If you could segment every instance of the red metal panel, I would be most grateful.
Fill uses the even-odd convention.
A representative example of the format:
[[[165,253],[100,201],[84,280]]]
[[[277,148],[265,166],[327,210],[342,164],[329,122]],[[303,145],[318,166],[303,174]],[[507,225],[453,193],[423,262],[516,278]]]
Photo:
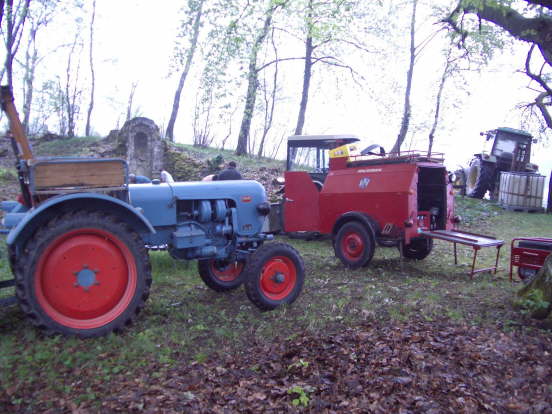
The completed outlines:
[[[416,178],[417,165],[406,164],[393,164],[368,166],[331,171],[326,179],[324,187],[320,195],[320,232],[325,233],[330,233],[335,222],[342,215],[351,211],[365,212],[377,221],[382,228],[387,224],[391,224],[401,231],[404,227],[404,221],[409,218],[409,211],[416,211]]]
[[[285,173],[285,193],[284,216],[284,229],[287,232],[300,231],[319,231],[319,199],[320,193],[307,172],[299,171],[291,172],[289,171]]]

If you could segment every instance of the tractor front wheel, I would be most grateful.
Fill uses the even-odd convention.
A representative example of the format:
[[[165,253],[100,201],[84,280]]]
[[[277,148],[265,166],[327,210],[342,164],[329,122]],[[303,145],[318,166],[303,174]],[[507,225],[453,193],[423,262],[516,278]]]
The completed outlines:
[[[218,292],[223,292],[235,289],[242,285],[245,279],[246,275],[244,271],[245,261],[232,261],[224,260],[211,259],[207,260],[198,260],[198,272],[204,283],[210,288]]]
[[[467,176],[466,190],[468,193],[469,197],[473,198],[482,199],[488,190],[492,190],[494,186],[494,181],[495,165],[488,162],[483,162],[479,159],[474,159],[471,164]]]
[[[251,255],[246,266],[247,279],[244,286],[248,297],[260,310],[271,310],[283,304],[290,304],[294,302],[301,292],[304,282],[305,275],[304,264],[300,255],[293,247],[283,243],[270,243],[264,245]]]
[[[348,222],[341,226],[337,232],[334,242],[334,247],[335,255],[340,259],[342,263],[351,268],[356,269],[369,264],[373,257],[375,250],[375,240],[373,236],[366,226],[357,221]]]
[[[144,306],[151,284],[151,268],[147,251],[140,236],[127,225],[112,216],[94,212],[81,211],[60,216],[41,227],[27,243],[21,256],[16,262],[16,294],[22,309],[34,324],[49,334],[57,333],[82,337],[94,337],[120,330],[131,323]]]

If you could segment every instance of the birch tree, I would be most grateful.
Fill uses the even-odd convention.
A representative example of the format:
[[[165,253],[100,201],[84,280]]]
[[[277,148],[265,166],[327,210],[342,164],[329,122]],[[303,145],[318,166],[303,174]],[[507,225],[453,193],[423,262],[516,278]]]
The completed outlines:
[[[85,134],[86,136],[90,136],[91,132],[91,119],[92,113],[94,106],[95,82],[96,82],[94,66],[93,50],[94,42],[94,25],[96,13],[96,0],[93,0],[89,27],[89,55],[90,81],[90,96],[86,119]]]
[[[2,76],[6,73],[7,79],[7,83],[10,88],[13,88],[13,63],[19,49],[22,37],[24,26],[26,22],[29,10],[30,0],[22,0],[16,1],[14,6],[14,0],[6,0],[2,8],[3,12],[2,21],[3,25],[2,30],[6,54],[4,68],[2,72]]]
[[[174,142],[174,128],[178,115],[182,92],[189,74],[194,58],[198,44],[200,30],[202,23],[202,19],[205,0],[189,0],[187,9],[185,11],[185,18],[182,22],[181,27],[181,31],[177,45],[176,59],[178,66],[182,66],[178,84],[175,93],[171,113],[166,132],[166,137]],[[187,44],[183,44],[184,39]]]

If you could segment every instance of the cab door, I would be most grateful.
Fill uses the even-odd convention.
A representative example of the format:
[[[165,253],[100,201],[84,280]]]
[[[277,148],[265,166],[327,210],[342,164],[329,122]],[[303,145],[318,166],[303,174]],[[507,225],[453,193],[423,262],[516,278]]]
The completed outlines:
[[[303,171],[287,171],[285,174],[285,196],[283,208],[284,226],[284,231],[288,232],[303,231],[319,231],[319,189],[313,181],[309,174]]]

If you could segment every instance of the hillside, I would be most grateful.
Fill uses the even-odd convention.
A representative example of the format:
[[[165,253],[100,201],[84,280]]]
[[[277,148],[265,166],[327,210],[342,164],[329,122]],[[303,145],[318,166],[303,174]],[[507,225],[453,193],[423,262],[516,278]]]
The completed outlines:
[[[165,143],[169,149],[165,167],[176,179],[185,181],[198,180],[223,168],[224,164],[230,161],[235,161],[244,179],[256,180],[263,184],[270,198],[274,198],[273,194],[279,187],[273,185],[274,178],[282,175],[285,167],[285,162],[268,158],[261,158],[245,156],[236,156],[234,151],[205,147],[195,147],[191,145]],[[50,136],[45,139],[32,140],[33,153],[37,157],[73,157],[94,157],[111,152],[104,139],[98,138],[63,138],[56,136]],[[0,200],[14,199],[19,192],[15,167],[15,160],[10,143],[6,140],[0,144]]]

